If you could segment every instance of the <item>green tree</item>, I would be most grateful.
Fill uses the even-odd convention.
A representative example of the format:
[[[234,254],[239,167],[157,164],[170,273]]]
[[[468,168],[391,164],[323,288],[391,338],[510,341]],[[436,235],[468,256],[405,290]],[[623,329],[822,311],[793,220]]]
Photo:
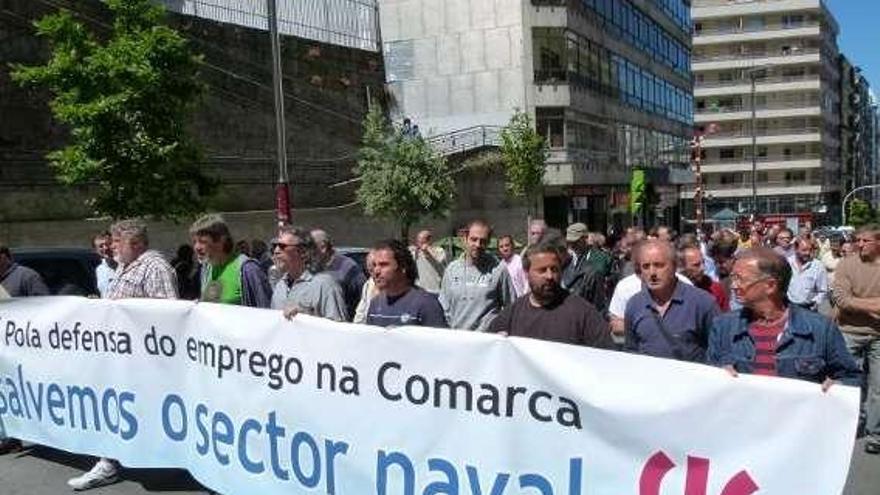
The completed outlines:
[[[512,117],[508,125],[501,132],[501,153],[505,170],[507,191],[514,197],[526,198],[531,212],[537,213],[536,208],[532,209],[537,195],[542,187],[546,161],[548,156],[548,146],[546,140],[534,130],[529,114],[517,110]]]
[[[204,90],[197,73],[202,59],[192,52],[185,38],[164,24],[164,10],[149,0],[104,0],[115,18],[109,32],[97,37],[65,10],[48,15],[36,22],[37,34],[48,41],[51,56],[44,66],[13,65],[12,78],[20,84],[47,88],[52,94],[50,105],[54,118],[69,127],[70,135],[65,148],[50,152],[47,157],[54,168],[59,181],[68,185],[91,184],[95,192],[87,201],[96,214],[118,217],[153,215],[159,218],[175,218],[203,211],[205,198],[214,192],[216,184],[199,170],[200,155],[198,147],[188,135],[186,125]]]
[[[404,136],[388,122],[377,104],[370,110],[363,123],[364,132],[356,172],[362,179],[356,196],[362,204],[367,215],[398,223],[402,240],[408,239],[410,227],[427,216],[439,217],[447,215],[455,197],[455,182],[449,163],[421,138]]]
[[[847,221],[849,226],[858,227],[870,223],[875,220],[875,214],[869,202],[859,199],[854,199],[848,203]]]

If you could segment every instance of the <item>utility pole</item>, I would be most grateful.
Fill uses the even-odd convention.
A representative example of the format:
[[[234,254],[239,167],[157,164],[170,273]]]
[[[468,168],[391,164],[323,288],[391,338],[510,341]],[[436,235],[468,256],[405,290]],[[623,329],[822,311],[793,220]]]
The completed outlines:
[[[753,70],[749,72],[751,85],[750,88],[751,110],[751,119],[750,123],[751,137],[751,179],[752,199],[751,203],[752,221],[757,219],[758,210],[757,203],[757,182],[756,178],[757,170],[757,130],[756,125],[757,121],[756,114],[756,84],[757,72]]]
[[[276,4],[275,0],[267,0],[267,6],[269,29],[271,41],[274,99],[274,106],[276,121],[276,144],[278,175],[275,194],[276,204],[276,217],[279,225],[290,224],[290,203],[289,180],[287,163],[286,132],[284,109],[283,81]]]

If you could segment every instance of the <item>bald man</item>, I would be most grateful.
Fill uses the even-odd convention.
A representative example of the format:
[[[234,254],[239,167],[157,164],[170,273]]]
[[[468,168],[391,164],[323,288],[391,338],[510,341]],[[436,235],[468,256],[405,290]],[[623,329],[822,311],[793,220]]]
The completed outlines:
[[[647,240],[637,246],[637,257],[642,284],[642,290],[630,299],[627,305],[624,318],[625,336],[625,350],[650,356],[695,362],[705,362],[709,333],[714,317],[720,313],[713,297],[707,292],[679,281],[676,275],[678,255],[670,242],[659,240]]]

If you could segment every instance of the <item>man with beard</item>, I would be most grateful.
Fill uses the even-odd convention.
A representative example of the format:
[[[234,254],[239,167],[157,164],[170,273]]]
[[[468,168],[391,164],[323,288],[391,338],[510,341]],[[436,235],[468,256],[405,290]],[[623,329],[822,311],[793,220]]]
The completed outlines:
[[[626,307],[624,319],[625,350],[650,356],[704,363],[712,319],[720,313],[714,299],[709,293],[687,284],[679,282],[676,276],[677,255],[674,248],[668,241],[650,240],[642,243],[636,256],[643,285],[642,290],[630,299]]]
[[[274,288],[270,308],[283,310],[285,315],[289,319],[298,314],[302,313],[338,321],[344,321],[348,318],[342,289],[332,277],[323,271],[316,245],[309,233],[303,229],[289,226],[280,228],[278,238],[272,242],[272,249],[280,268],[285,272]]]
[[[807,236],[799,236],[794,242],[794,257],[789,260],[792,270],[792,278],[788,287],[787,296],[791,303],[815,311],[828,299],[828,292],[829,286],[827,270],[820,260],[814,258],[815,245],[813,240]]]
[[[410,252],[402,242],[395,240],[388,240],[376,244],[371,251],[371,275],[379,292],[369,303],[366,318],[367,325],[387,327],[406,325],[427,326],[439,328],[448,327],[443,310],[436,296],[421,288],[415,286],[417,269],[416,264]]]
[[[562,257],[560,245],[543,241],[528,248],[523,259],[523,267],[527,274],[530,290],[529,294],[520,298],[511,306],[504,309],[489,327],[488,331],[513,336],[526,337],[570,344],[609,349],[614,347],[607,323],[593,306],[581,297],[570,293],[561,287],[562,267]]]
[[[491,322],[503,308],[509,305],[517,298],[505,265],[485,252],[491,237],[491,227],[483,220],[475,220],[469,224],[465,240],[466,249],[462,257],[452,262],[445,271],[441,285],[440,300],[451,328],[469,330],[485,331]]]

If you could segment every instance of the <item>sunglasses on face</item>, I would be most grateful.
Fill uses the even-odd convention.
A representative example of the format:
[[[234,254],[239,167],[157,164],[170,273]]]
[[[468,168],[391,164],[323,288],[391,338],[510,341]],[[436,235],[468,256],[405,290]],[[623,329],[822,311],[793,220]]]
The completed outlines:
[[[272,248],[273,250],[277,248],[283,250],[285,250],[290,247],[297,247],[301,244],[297,243],[289,243],[291,244],[286,243],[276,242],[277,243],[272,243]]]

